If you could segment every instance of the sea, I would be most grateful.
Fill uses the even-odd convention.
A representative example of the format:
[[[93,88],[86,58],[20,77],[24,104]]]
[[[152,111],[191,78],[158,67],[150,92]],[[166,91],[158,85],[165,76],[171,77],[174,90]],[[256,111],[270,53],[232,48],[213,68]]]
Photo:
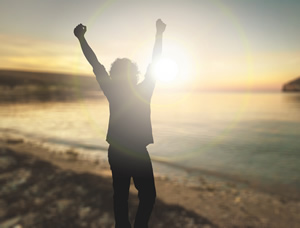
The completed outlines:
[[[272,92],[268,93],[256,92],[220,92],[216,93],[208,92],[173,92],[156,92],[152,99],[151,112],[154,140],[154,144],[148,145],[148,150],[152,159],[155,174],[164,176],[172,180],[195,185],[201,185],[201,177],[205,176],[209,178],[226,180],[242,185],[249,186],[271,191],[278,191],[287,195],[300,193],[300,93],[290,93]],[[5,103],[0,104],[0,132],[5,133],[13,133],[25,138],[34,140],[43,144],[59,148],[69,148],[80,151],[83,159],[95,160],[107,158],[107,151],[108,145],[105,140],[108,124],[109,112],[108,103],[104,97],[90,99],[86,98],[68,101]]]

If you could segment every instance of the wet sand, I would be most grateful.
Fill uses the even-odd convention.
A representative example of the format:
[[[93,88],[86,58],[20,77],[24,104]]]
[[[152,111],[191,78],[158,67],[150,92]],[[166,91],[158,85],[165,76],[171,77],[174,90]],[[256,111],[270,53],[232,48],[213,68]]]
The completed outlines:
[[[0,140],[0,227],[14,227],[18,228],[25,227],[114,227],[112,200],[113,193],[110,170],[107,162],[100,160],[94,163],[78,159],[74,154],[68,151],[58,153],[43,146],[4,134]],[[149,227],[153,228],[166,227],[202,227],[206,228],[219,227],[254,227],[287,228],[299,227],[300,201],[284,197],[261,192],[254,189],[238,188],[233,184],[207,181],[203,176],[200,187],[193,187],[170,180],[166,177],[156,176],[157,198],[150,222]],[[130,218],[133,221],[138,202],[137,193],[132,183],[129,200]]]

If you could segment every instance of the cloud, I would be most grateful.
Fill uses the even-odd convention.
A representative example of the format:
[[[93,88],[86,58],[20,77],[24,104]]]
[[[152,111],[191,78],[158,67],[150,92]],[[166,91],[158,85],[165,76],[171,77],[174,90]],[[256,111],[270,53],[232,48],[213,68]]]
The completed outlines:
[[[52,41],[39,40],[26,37],[15,36],[5,35],[0,35],[0,42],[5,45],[0,45],[0,68],[12,69],[33,70],[41,71],[77,73],[85,73],[91,72],[91,67],[87,64],[86,60],[82,60],[82,54],[79,49],[77,44],[70,44],[51,42]]]

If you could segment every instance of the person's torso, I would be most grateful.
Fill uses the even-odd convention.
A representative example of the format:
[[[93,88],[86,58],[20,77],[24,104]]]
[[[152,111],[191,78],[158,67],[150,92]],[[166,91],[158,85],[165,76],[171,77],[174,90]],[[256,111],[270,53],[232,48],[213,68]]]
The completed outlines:
[[[149,143],[153,143],[152,129],[150,115],[151,115],[150,106],[150,99],[144,96],[138,85],[137,87],[125,90],[124,88],[112,87],[108,98],[110,111],[109,125],[108,130],[107,137],[107,141],[111,144],[127,144],[125,145],[135,144],[148,145]]]

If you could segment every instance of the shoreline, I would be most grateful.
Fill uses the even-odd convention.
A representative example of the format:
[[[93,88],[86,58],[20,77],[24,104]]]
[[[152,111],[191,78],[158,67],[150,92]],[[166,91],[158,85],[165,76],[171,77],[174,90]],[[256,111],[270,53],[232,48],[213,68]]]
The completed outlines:
[[[293,200],[300,201],[300,193],[297,189],[287,185],[272,183],[274,184],[264,185],[258,182],[238,176],[205,169],[198,167],[187,167],[176,163],[172,163],[158,157],[152,156],[150,150],[150,155],[154,168],[155,176],[158,177],[194,188],[200,188],[205,183],[212,185],[217,185],[223,188],[227,188],[227,186],[235,186],[235,188],[244,189],[249,189],[266,194],[271,194],[283,200]],[[28,143],[43,148],[48,153],[56,155],[60,158],[72,161],[78,160],[85,161],[89,163],[101,163],[100,165],[109,169],[107,157],[107,149],[108,147],[96,145],[78,144],[77,142],[71,141],[59,140],[55,138],[43,137],[38,137],[32,134],[25,134],[21,132],[18,132],[12,129],[0,129],[0,138],[8,138],[8,140],[16,141],[21,140],[25,143]]]
[[[300,219],[298,215],[300,212],[300,204],[299,200],[286,199],[273,194],[264,193],[250,188],[240,188],[231,183],[215,181],[210,181],[203,177],[200,178],[201,186],[191,186],[187,184],[172,180],[165,176],[157,176],[155,172],[155,179],[157,191],[157,201],[153,217],[151,217],[152,227],[165,227],[171,222],[166,218],[159,218],[159,212],[166,206],[172,213],[165,212],[167,217],[172,215],[174,222],[171,226],[176,227],[276,227],[297,227],[300,223]],[[100,159],[94,162],[81,160],[70,150],[64,151],[55,151],[55,149],[47,148],[40,145],[25,141],[10,134],[0,134],[1,150],[10,150],[18,156],[25,156],[46,162],[55,166],[64,172],[71,172],[73,176],[84,174],[94,175],[100,178],[104,178],[108,184],[108,191],[112,195],[111,176],[109,166],[105,159]],[[5,217],[3,210],[0,209],[0,224],[17,216],[17,214],[11,218]],[[136,198],[137,192],[132,184],[130,192],[133,196],[136,205]],[[106,203],[97,209],[105,208],[112,213],[110,203]],[[187,218],[191,225],[182,226],[182,217]],[[100,227],[110,227],[112,215],[110,215],[109,225]],[[1,178],[6,173],[1,171]],[[4,204],[1,200],[0,207]],[[104,189],[99,188],[100,192]],[[161,223],[162,226],[156,225]]]

